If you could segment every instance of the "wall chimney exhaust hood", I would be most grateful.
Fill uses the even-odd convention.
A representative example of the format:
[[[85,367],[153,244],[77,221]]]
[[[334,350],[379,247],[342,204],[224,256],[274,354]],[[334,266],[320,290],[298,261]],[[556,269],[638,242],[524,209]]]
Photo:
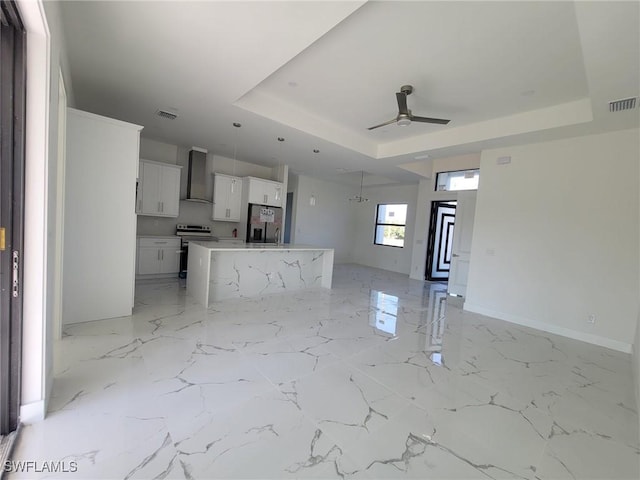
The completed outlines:
[[[187,183],[187,191],[186,200],[207,203],[212,203],[210,199],[207,198],[206,180],[207,176],[206,167],[207,150],[199,147],[192,147],[189,153],[189,159]]]

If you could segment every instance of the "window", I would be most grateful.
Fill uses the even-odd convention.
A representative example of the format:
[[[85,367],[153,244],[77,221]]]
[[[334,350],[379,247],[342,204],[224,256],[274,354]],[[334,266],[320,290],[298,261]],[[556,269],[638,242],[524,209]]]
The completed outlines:
[[[376,223],[374,239],[374,244],[398,247],[402,248],[404,245],[406,222],[407,204],[378,204],[377,208]]]
[[[473,169],[471,170],[454,171],[444,172],[438,172],[436,179],[436,191],[442,191],[476,190],[478,188],[479,180],[479,169]]]

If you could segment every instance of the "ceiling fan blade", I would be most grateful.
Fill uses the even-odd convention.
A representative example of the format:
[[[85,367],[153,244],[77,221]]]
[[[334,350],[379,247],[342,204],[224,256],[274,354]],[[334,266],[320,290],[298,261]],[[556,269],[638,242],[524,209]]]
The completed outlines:
[[[395,118],[393,119],[378,125],[374,126],[368,128],[368,130],[372,130],[377,128],[391,124],[396,123],[397,119]]]
[[[396,92],[397,103],[398,103],[399,114],[404,114],[408,115],[410,114],[407,106],[407,94],[403,92]]]
[[[411,121],[427,123],[440,124],[446,125],[451,121],[447,119],[442,119],[425,117],[415,116],[411,116],[410,119]]]

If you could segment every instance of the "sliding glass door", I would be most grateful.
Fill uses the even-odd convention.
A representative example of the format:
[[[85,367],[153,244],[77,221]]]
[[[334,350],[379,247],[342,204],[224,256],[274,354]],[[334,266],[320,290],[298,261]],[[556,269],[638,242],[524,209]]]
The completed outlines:
[[[22,277],[23,226],[24,210],[24,159],[26,34],[14,2],[1,0],[0,5],[0,213],[0,434],[4,435],[16,429],[19,411],[21,371]]]

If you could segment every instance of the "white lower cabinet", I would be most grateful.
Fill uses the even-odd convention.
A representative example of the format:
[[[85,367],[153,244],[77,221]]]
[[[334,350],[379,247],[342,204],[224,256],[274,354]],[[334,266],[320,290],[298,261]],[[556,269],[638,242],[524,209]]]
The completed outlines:
[[[137,275],[177,274],[180,269],[180,250],[181,242],[179,237],[139,237],[137,247],[137,267],[136,271]]]

